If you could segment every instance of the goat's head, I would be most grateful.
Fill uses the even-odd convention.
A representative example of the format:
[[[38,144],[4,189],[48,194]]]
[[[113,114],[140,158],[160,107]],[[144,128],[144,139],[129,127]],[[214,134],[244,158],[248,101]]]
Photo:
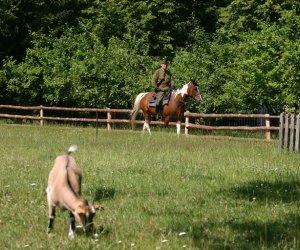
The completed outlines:
[[[85,200],[84,204],[80,205],[75,209],[75,213],[74,214],[77,221],[82,225],[83,229],[86,233],[90,233],[93,229],[93,219],[97,210],[103,210],[104,208],[103,206],[99,205],[88,204],[87,200],[86,202]]]

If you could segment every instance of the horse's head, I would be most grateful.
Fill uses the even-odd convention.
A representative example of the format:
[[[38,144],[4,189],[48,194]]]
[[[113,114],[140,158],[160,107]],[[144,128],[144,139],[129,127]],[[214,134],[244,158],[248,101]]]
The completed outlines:
[[[192,97],[195,101],[197,103],[201,102],[202,100],[201,93],[200,95],[198,83],[194,80],[192,80],[188,83],[187,84],[187,92],[188,96]]]

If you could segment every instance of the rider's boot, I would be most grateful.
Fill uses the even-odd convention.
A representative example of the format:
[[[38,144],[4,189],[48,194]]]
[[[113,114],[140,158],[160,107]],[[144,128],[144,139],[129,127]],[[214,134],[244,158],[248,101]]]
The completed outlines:
[[[162,109],[161,105],[157,105],[156,108],[156,112],[155,119],[157,120],[161,120],[162,118]]]

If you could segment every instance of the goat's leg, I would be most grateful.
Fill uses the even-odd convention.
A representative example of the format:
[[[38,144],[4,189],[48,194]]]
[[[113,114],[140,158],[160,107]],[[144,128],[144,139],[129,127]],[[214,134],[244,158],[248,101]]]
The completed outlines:
[[[47,230],[48,233],[50,233],[53,228],[53,226],[55,218],[55,207],[54,207],[50,205],[49,206],[49,222]]]
[[[75,218],[73,213],[71,212],[70,211],[69,222],[69,234],[68,234],[70,239],[72,239],[70,240],[74,239],[75,223]]]

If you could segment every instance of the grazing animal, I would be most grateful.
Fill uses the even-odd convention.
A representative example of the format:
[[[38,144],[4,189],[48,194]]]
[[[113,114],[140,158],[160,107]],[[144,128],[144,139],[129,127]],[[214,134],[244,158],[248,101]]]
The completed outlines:
[[[202,99],[199,90],[197,82],[193,80],[184,85],[181,89],[173,90],[170,96],[169,104],[163,106],[162,118],[164,122],[164,126],[167,127],[170,121],[176,121],[176,130],[178,136],[181,129],[181,124],[184,113],[184,104],[187,98],[188,97],[192,97],[198,104]],[[141,93],[136,97],[133,109],[131,113],[131,119],[130,119],[132,127],[134,127],[134,122],[140,109],[142,110],[145,119],[143,127],[143,131],[147,130],[151,134],[150,128],[150,124],[152,117],[156,112],[156,107],[150,107],[149,104],[150,100],[154,94],[154,92],[148,92],[146,93]]]
[[[69,155],[77,150],[77,146],[73,145],[68,149],[67,153],[56,158],[52,169],[49,174],[48,181],[48,186],[46,190],[48,203],[49,215],[48,233],[50,233],[54,223],[56,206],[60,207],[63,210],[70,210],[70,215],[69,220],[70,224],[69,231],[69,238],[74,239],[75,224],[75,220],[81,225],[86,233],[91,232],[93,225],[93,217],[95,216],[96,210],[101,210],[104,208],[100,205],[89,204],[86,200],[82,200],[80,196],[81,194],[81,180],[82,178],[80,170],[76,164],[75,159]]]

